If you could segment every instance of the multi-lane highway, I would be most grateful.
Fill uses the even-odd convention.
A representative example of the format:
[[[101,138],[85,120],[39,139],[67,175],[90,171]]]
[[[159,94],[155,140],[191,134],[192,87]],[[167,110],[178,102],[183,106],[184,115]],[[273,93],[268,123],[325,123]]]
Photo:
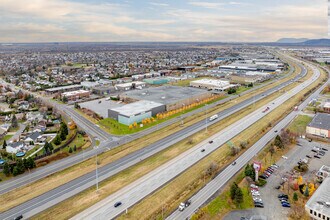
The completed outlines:
[[[190,199],[191,205],[182,211],[177,210],[170,215],[167,219],[170,220],[176,220],[185,219],[193,215],[196,210],[208,201],[211,196],[219,190],[241,169],[260,151],[263,149],[266,144],[274,138],[277,134],[275,131],[283,129],[301,112],[293,111],[277,124],[258,141],[236,160],[236,165],[230,165],[227,167],[218,175],[197,193]],[[319,95],[326,85],[326,83],[318,89],[302,103],[299,105],[299,109],[304,109],[312,99],[315,99]],[[313,68],[314,71],[319,71],[317,70]]]
[[[11,218],[20,213],[24,214],[26,216],[31,216],[75,194],[95,184],[95,173],[91,172],[83,176],[50,191],[5,212],[0,214],[1,219]],[[118,160],[103,167],[99,168],[99,181],[106,179],[119,172],[162,150],[199,131],[205,129],[205,122],[201,121],[161,140]],[[276,87],[240,103],[226,110],[219,113],[219,120],[208,123],[210,124],[215,123],[220,120],[246,107],[252,103],[261,99],[270,94],[275,92],[291,83],[293,83],[290,81]],[[303,70],[301,74],[292,81],[294,81],[306,74],[306,71],[302,66]]]
[[[150,194],[203,158],[249,127],[254,123],[259,120],[289,99],[300,92],[306,87],[312,83],[319,77],[320,73],[315,70],[313,76],[304,82],[262,107],[256,110],[252,113],[234,123],[225,129],[187,151],[170,161],[154,170],[131,184],[125,187],[81,213],[74,217],[73,219],[110,219],[114,218]],[[114,203],[121,200],[122,204],[120,207],[115,208]],[[262,111],[268,107],[270,108],[267,112]],[[213,140],[213,143],[209,144],[208,140]],[[205,148],[204,152],[200,151]]]
[[[102,140],[98,149],[99,153],[141,137],[181,120],[180,118],[174,118],[158,125],[133,135],[118,137],[112,136],[104,132],[104,131],[86,119],[74,110],[67,106],[60,104],[56,105],[59,110],[66,114],[74,120],[75,120],[79,127],[85,130],[92,138],[96,138]],[[24,174],[2,183],[0,183],[0,195],[14,189],[30,183],[71,166],[96,155],[96,149],[91,148],[69,157],[32,171],[29,173]],[[263,98],[277,91],[286,86],[292,82],[288,81],[281,85],[266,91],[234,106],[224,111],[219,113],[223,118],[228,116],[231,113],[237,112],[250,104]],[[178,138],[183,134],[193,134],[190,132],[199,128],[204,129],[204,122],[198,122],[200,123],[182,130],[178,135],[173,135],[161,141],[157,144],[160,151],[159,145],[166,143],[170,140],[175,140],[179,141]],[[220,104],[237,97],[238,96],[233,96],[188,113],[181,116],[184,118]],[[302,71],[302,73],[295,77],[293,81],[297,80],[305,75],[307,71]],[[245,92],[247,93],[271,83],[270,81],[269,83],[256,87]],[[141,149],[141,152],[136,153],[135,158],[141,157],[145,151]],[[50,103],[46,98],[40,96],[45,102]],[[293,66],[288,75],[292,74],[294,70]],[[153,146],[152,149],[147,149],[148,152],[157,147]],[[104,141],[107,136],[108,135],[108,140]]]

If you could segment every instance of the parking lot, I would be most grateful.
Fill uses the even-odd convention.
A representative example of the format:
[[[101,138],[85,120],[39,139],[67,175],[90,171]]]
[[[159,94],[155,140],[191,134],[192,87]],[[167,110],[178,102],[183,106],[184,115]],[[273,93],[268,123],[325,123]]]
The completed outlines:
[[[86,108],[91,110],[95,112],[104,118],[107,118],[108,116],[108,109],[119,107],[123,106],[124,105],[117,102],[119,101],[106,100],[106,98],[101,98],[103,99],[99,99],[86,102],[82,103],[79,103],[79,104],[82,108]]]
[[[255,208],[247,210],[240,210],[234,211],[225,216],[224,219],[231,220],[240,219],[242,216],[250,218],[251,216],[258,215],[266,216],[267,218],[272,220],[283,219],[287,219],[287,214],[291,208],[282,207],[281,203],[277,197],[277,195],[283,193],[282,191],[275,189],[283,181],[282,178],[289,178],[293,175],[291,171],[295,165],[296,166],[299,160],[306,158],[306,155],[310,155],[312,157],[309,162],[309,170],[302,176],[306,180],[312,180],[314,177],[317,170],[323,165],[330,165],[330,147],[329,144],[321,144],[318,142],[309,142],[303,139],[298,139],[300,146],[298,145],[291,150],[288,154],[282,156],[288,159],[281,158],[281,159],[275,163],[280,166],[267,180],[268,183],[263,187],[259,187],[260,196],[262,199],[265,208]],[[325,155],[320,157],[320,159],[313,157],[315,153],[311,151],[315,146],[328,149],[329,151],[325,151]]]

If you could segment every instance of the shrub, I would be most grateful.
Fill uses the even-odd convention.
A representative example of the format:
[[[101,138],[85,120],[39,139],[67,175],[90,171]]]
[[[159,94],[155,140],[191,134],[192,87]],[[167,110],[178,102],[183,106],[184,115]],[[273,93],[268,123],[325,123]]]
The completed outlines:
[[[261,187],[265,185],[267,182],[267,181],[261,178],[258,178],[258,181],[254,184]]]

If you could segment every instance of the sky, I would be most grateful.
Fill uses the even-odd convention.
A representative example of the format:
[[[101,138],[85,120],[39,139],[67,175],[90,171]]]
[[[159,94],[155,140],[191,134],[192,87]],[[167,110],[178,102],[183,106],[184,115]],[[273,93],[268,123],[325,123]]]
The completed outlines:
[[[327,37],[328,31],[328,5],[326,0],[205,0],[169,0],[165,1],[155,0],[41,0],[0,0],[0,42],[7,43],[40,42],[115,42],[138,41],[174,41],[251,42],[271,42],[283,38],[320,38]]]

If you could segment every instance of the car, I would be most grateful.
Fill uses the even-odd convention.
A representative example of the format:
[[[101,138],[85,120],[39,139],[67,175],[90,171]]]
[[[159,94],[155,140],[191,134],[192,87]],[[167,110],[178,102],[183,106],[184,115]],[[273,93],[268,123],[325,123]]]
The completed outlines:
[[[236,161],[235,160],[232,164],[232,165],[236,165]]]
[[[278,198],[287,198],[288,200],[288,195],[284,194],[280,194],[279,193]]]
[[[313,158],[309,155],[306,155],[307,158]]]
[[[185,203],[186,208],[187,207],[191,204],[191,200],[187,200]]]
[[[273,172],[275,171],[275,169],[271,167],[269,167],[265,170],[269,170]]]
[[[269,176],[271,175],[271,173],[267,171],[264,171],[265,174]]]
[[[328,151],[328,149],[324,148],[320,148],[324,151]]]
[[[13,220],[18,220],[23,219],[23,215],[20,215],[18,216]]]
[[[286,207],[290,208],[292,206],[289,204],[282,204],[282,207]]]
[[[114,206],[116,208],[122,205],[122,202],[119,201],[115,203]]]
[[[318,155],[323,156],[326,154],[324,153],[319,152]]]
[[[205,149],[201,149],[201,152],[205,152]]]
[[[100,104],[102,101],[97,102]]]
[[[260,196],[260,193],[258,192],[252,192],[252,195],[255,196]]]
[[[321,157],[317,155],[314,155],[314,159],[315,158],[321,159]]]
[[[285,182],[286,181],[282,181],[281,180],[280,185],[283,185]]]
[[[270,165],[273,167],[278,168],[280,167],[276,164]]]
[[[259,187],[254,184],[250,184],[250,187],[257,188],[258,190]]]
[[[245,217],[241,216],[243,217],[240,217],[240,220],[249,220],[249,218]]]
[[[287,159],[289,158],[283,155],[282,157],[283,159]]]
[[[279,131],[277,130],[273,131],[276,133]]]
[[[254,187],[250,187],[251,190],[255,190],[258,191],[259,189]]]
[[[279,185],[274,188],[276,189],[280,189],[281,186]]]
[[[310,142],[312,142],[312,139],[307,140]]]
[[[209,143],[212,144],[213,142],[213,140],[210,140]]]
[[[185,207],[185,203],[181,202],[183,203],[180,203],[179,208],[178,206],[179,211],[183,211],[184,210],[186,206]]]
[[[264,208],[264,207],[263,203],[254,203],[255,207]]]
[[[303,146],[299,143],[297,143],[298,146]]]
[[[259,178],[263,179],[267,179],[267,176],[263,175],[260,175]]]
[[[310,151],[317,153],[317,150],[313,149]]]

